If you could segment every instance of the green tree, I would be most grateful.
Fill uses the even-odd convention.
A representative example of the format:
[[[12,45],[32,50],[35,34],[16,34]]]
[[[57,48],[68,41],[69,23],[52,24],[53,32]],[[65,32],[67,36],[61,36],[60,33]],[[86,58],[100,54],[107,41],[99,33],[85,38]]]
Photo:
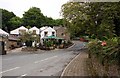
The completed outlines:
[[[115,29],[120,29],[120,26],[116,23],[120,23],[120,22],[117,21],[115,22],[116,17],[118,19],[120,19],[120,15],[119,14],[120,10],[118,8],[120,3],[112,2],[114,3],[89,3],[89,8],[88,15],[90,16],[91,20],[92,21],[88,23],[92,23],[92,25],[95,29],[93,33],[91,34],[94,34],[97,38],[101,38],[101,36],[105,36],[109,38],[111,38],[115,35],[113,34],[119,35],[117,34],[118,30]],[[90,27],[89,29],[91,29]],[[101,30],[102,28],[102,32]]]
[[[90,3],[71,2],[69,2],[65,4],[62,7],[62,14],[64,18],[65,24],[69,29],[69,30],[73,36],[79,36],[83,34],[86,35],[93,36],[99,39],[104,39],[101,37],[105,37],[110,38],[114,36],[114,34],[118,35],[120,33],[119,31],[120,27],[119,25],[120,21],[116,20],[119,19],[120,19],[120,10],[117,8],[120,8],[120,2],[118,3],[97,3],[99,2],[94,3],[90,2]]]
[[[46,15],[45,20],[46,18],[44,26],[45,25],[52,26],[54,23],[54,19],[50,17],[47,17]]]
[[[22,19],[21,18],[16,16],[16,17],[11,18],[8,22],[10,24],[9,28],[10,26],[11,30],[18,28],[20,25],[21,27],[22,21]]]
[[[63,25],[63,19],[54,19],[50,17],[46,17],[48,16],[44,17],[46,18],[45,24],[44,25],[52,26],[56,26]]]
[[[35,41],[36,43],[35,44],[39,42],[40,40],[39,41],[39,36],[37,35],[35,35],[31,32],[26,32],[20,36],[20,39],[24,44],[25,42],[27,47],[32,47],[32,42]]]
[[[54,20],[55,24],[55,25],[60,26],[58,25],[63,25],[63,19],[56,19]]]
[[[35,26],[40,27],[45,24],[45,18],[43,14],[42,14],[40,9],[36,7],[33,7],[31,8],[26,12],[23,14],[23,19],[22,17],[23,21],[23,25],[25,26],[29,26],[27,25],[31,26]]]
[[[62,14],[64,18],[65,27],[66,25],[68,29],[71,33],[72,38],[73,37],[77,36],[81,36],[79,35],[82,34],[80,35],[85,34],[85,29],[86,31],[85,27],[86,29],[86,25],[85,25],[88,19],[88,15],[86,15],[86,13],[87,9],[85,7],[86,5],[82,3],[74,2],[70,2],[65,4],[62,6]]]
[[[11,27],[8,27],[11,25],[9,23],[10,19],[16,16],[13,12],[10,12],[4,9],[0,9],[2,12],[2,29],[3,29],[8,32],[11,31]]]

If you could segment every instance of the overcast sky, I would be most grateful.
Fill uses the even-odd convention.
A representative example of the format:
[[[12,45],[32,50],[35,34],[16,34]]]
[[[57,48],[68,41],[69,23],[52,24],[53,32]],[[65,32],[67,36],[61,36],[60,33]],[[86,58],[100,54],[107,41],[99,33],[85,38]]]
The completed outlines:
[[[61,6],[68,1],[70,0],[0,0],[0,8],[5,9],[9,11],[15,12],[14,13],[15,15],[21,17],[22,17],[23,13],[29,9],[31,7],[36,7],[40,8],[42,13],[46,16],[54,18],[54,19],[61,18],[60,16]]]

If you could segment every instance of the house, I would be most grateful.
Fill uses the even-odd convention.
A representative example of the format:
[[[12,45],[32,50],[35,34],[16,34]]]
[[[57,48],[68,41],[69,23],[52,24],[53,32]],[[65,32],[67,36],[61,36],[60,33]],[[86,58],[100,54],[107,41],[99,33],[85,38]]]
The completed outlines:
[[[40,29],[40,33],[41,39],[48,36],[56,36],[56,32],[53,28],[49,27],[45,26],[47,27],[41,27]]]
[[[13,35],[9,35],[8,39],[9,41],[8,40],[9,49],[12,49],[17,48],[22,46],[22,43],[20,41],[19,36]]]
[[[69,39],[70,41],[70,34],[67,29],[66,27],[60,26],[55,26],[53,27],[56,32],[56,36],[64,39],[68,41]]]
[[[10,31],[10,34],[13,35],[20,35],[28,31],[28,29],[23,26],[20,27],[14,30]]]
[[[1,45],[0,46],[0,50],[8,50],[8,39],[9,33],[5,32],[4,30],[0,29],[0,41]]]
[[[52,27],[44,26],[46,27],[41,27],[40,30],[40,41],[43,46],[43,38],[45,37],[52,36],[56,36],[56,32]]]
[[[5,32],[4,30],[0,29],[0,35],[9,36],[9,33]]]
[[[30,28],[29,31],[30,32],[32,32],[33,36],[37,37],[38,35],[39,37],[40,31],[37,27],[33,26],[35,27]],[[33,47],[35,47],[35,45],[39,45],[38,41],[33,41],[32,44]]]
[[[29,31],[33,33],[34,34],[35,34],[39,35],[40,33],[39,34],[39,29],[38,28],[34,26],[35,27],[30,28]]]
[[[20,38],[20,36],[26,32],[28,32],[28,29],[26,27],[22,26],[18,28],[11,31],[10,32],[10,36],[8,37],[9,41],[8,45],[9,43],[9,48],[12,49],[17,48],[15,47],[20,47],[22,45],[19,38]]]

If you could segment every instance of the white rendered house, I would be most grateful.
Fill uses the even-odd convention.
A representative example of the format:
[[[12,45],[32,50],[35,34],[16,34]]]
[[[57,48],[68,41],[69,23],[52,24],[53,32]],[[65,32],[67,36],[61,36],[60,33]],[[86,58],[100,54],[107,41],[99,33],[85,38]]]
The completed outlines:
[[[43,38],[45,37],[52,36],[56,36],[56,32],[53,28],[49,27],[45,26],[47,27],[41,27],[40,30],[40,41],[43,46]]]
[[[10,34],[4,31],[4,30],[0,29],[0,35],[10,36],[8,35]]]
[[[40,34],[39,31],[39,29],[38,28],[34,26],[35,27],[30,28],[29,31],[38,35]]]
[[[49,27],[41,27],[40,29],[40,33],[41,39],[45,37],[52,36],[56,36],[56,32],[53,28]]]
[[[10,31],[10,34],[17,35],[19,35],[23,33],[28,31],[28,29],[23,26],[20,27],[14,30]]]

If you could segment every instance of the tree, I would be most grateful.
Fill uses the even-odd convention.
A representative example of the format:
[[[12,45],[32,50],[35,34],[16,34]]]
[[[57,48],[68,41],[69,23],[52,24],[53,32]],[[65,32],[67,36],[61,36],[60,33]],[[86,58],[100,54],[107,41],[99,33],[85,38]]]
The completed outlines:
[[[62,14],[64,18],[65,23],[64,21],[65,25],[66,27],[67,25],[67,27],[71,33],[72,38],[73,37],[77,36],[81,36],[79,35],[82,34],[80,35],[85,34],[85,29],[86,25],[85,25],[88,19],[88,14],[87,16],[85,11],[87,11],[87,9],[85,7],[86,5],[82,3],[74,2],[70,2],[65,4],[62,6]]]
[[[119,31],[120,27],[119,25],[120,21],[116,20],[119,19],[120,19],[120,10],[117,8],[120,8],[120,2],[118,3],[91,3],[93,2],[87,3],[73,2],[69,2],[65,4],[62,7],[62,14],[64,18],[65,24],[69,29],[72,35],[77,36],[79,36],[83,34],[86,35],[93,36],[99,39],[104,39],[101,37],[111,38],[115,35],[114,34],[118,35],[120,33]]]
[[[63,25],[63,19],[56,19],[54,20],[55,24],[55,25],[59,26],[57,25]]]
[[[63,19],[54,19],[50,17],[46,17],[48,16],[44,17],[46,18],[45,25],[52,26],[56,26],[63,25]]]
[[[43,14],[42,14],[40,9],[36,7],[33,7],[31,8],[26,12],[23,14],[23,19],[22,17],[23,21],[23,25],[25,26],[29,26],[27,25],[32,26],[42,27],[40,26],[44,25],[45,21],[45,18]]]
[[[25,42],[27,47],[32,47],[32,42],[36,41],[35,42],[35,44],[39,42],[40,40],[39,41],[39,36],[34,34],[31,32],[26,32],[20,36],[20,39],[24,44]]]
[[[18,28],[20,25],[21,27],[22,21],[22,19],[21,18],[16,16],[16,17],[11,18],[8,22],[10,25],[11,30]]]
[[[52,26],[54,23],[54,19],[50,17],[47,17],[46,15],[45,20],[46,18],[44,26],[45,25]]]
[[[8,27],[11,25],[9,23],[10,19],[16,16],[13,12],[10,12],[4,9],[1,9],[0,10],[2,10],[2,29],[3,29],[8,32],[11,30],[11,27]]]

